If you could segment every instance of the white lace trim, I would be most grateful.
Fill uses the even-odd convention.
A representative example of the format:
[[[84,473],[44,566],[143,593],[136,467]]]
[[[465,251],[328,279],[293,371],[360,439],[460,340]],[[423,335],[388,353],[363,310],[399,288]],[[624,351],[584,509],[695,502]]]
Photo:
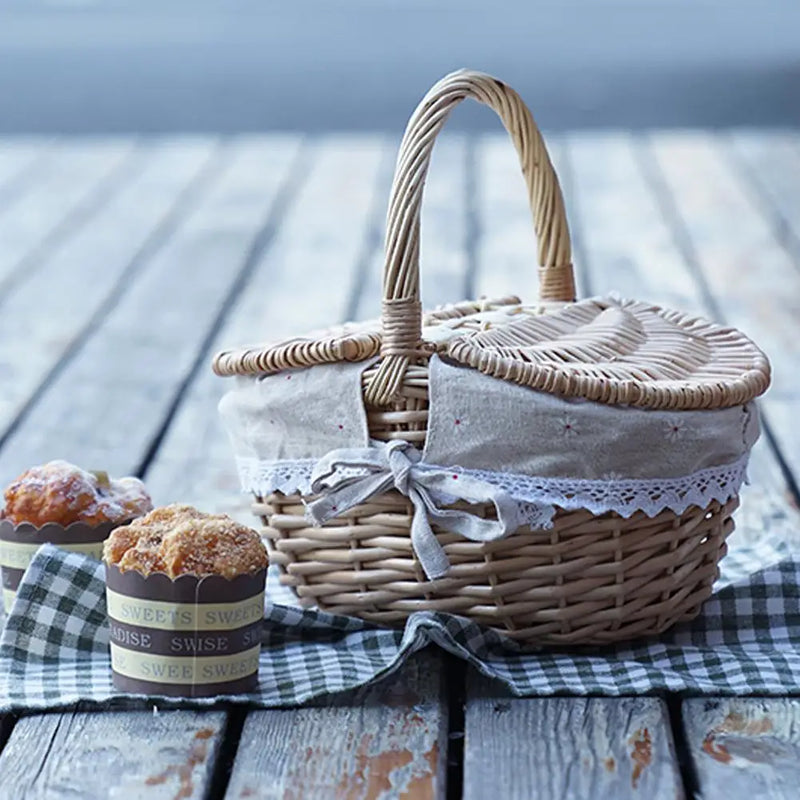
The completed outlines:
[[[453,467],[453,475],[464,474],[489,483],[504,490],[519,502],[521,514],[527,525],[535,529],[550,528],[557,507],[567,510],[585,509],[596,515],[614,511],[626,519],[639,510],[652,518],[666,509],[680,515],[692,506],[705,507],[712,501],[725,502],[738,493],[741,486],[747,479],[746,471],[749,453],[732,463],[709,468],[679,478],[628,479],[613,474],[604,479],[549,478]],[[238,458],[237,463],[243,490],[263,495],[276,491],[286,494],[310,494],[310,477],[316,460],[310,459],[291,461],[267,462],[252,458]],[[441,467],[419,463],[418,468],[442,471]],[[353,476],[364,473],[360,470],[353,470]]]
[[[639,510],[652,518],[666,509],[681,514],[692,506],[705,507],[714,500],[724,503],[736,494],[746,479],[748,454],[731,464],[709,468],[679,478],[627,479],[615,476],[605,480],[545,478],[476,470],[465,470],[468,474],[504,489],[518,501],[525,520],[541,520],[543,507],[558,507],[568,510],[585,509],[596,515],[613,511],[626,519]]]

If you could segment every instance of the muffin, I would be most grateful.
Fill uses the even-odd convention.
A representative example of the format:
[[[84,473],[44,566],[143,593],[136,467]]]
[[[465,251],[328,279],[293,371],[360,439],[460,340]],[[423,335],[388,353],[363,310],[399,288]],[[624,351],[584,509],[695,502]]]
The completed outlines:
[[[89,472],[65,461],[57,460],[27,470],[8,485],[4,492],[5,507],[0,514],[0,570],[2,574],[4,606],[9,612],[24,572],[38,547],[46,542],[100,559],[104,541],[112,529],[150,511],[153,503],[140,479],[131,477],[112,479],[104,472]]]
[[[103,556],[106,566],[107,606],[110,624],[113,685],[124,691],[137,694],[199,697],[249,692],[257,685],[267,563],[267,552],[258,534],[226,516],[207,514],[187,505],[173,505],[157,509],[129,524],[115,529],[105,543]]]

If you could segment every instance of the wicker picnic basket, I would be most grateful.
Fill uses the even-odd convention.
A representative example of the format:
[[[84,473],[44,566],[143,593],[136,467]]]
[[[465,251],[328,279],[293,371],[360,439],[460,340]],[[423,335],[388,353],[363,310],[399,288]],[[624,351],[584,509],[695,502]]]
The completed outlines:
[[[569,402],[578,418],[587,410],[663,420],[670,413],[679,432],[683,414],[717,414],[726,409],[744,409],[769,384],[769,364],[763,353],[741,333],[682,313],[639,302],[576,301],[568,229],[560,187],[542,139],[527,107],[512,89],[488,75],[462,70],[445,77],[430,90],[409,121],[399,153],[388,213],[381,319],[275,344],[219,353],[213,365],[218,375],[250,376],[251,381],[323,369],[319,365],[365,362],[360,378],[371,448],[387,447],[386,462],[424,447],[430,419],[429,366],[433,359],[472,378],[503,383],[526,398]],[[413,539],[430,500],[421,501],[405,483],[418,455],[394,472],[393,484],[343,510],[329,500],[323,516],[308,520],[323,480],[304,492],[262,491],[250,484],[264,536],[282,580],[305,603],[391,626],[420,610],[458,613],[527,645],[602,644],[663,631],[678,620],[692,617],[710,594],[738,502],[738,483],[732,479],[725,495],[684,508],[621,513],[574,506],[571,493],[547,526],[518,525],[508,536],[471,540],[447,527],[447,509],[470,514],[469,530],[496,523],[504,505],[456,494],[431,518],[433,534],[447,565],[433,574],[424,568]],[[500,116],[519,154],[538,240],[540,303],[525,306],[516,298],[462,302],[424,315],[419,298],[420,211],[426,174],[435,139],[452,109],[468,96],[489,106]],[[607,448],[626,447],[612,419]],[[570,437],[551,441],[553,451],[570,446]],[[492,446],[484,447],[485,469],[492,470]],[[465,478],[456,462],[439,466]],[[357,471],[340,483],[346,495]],[[495,409],[485,408],[487,425]]]

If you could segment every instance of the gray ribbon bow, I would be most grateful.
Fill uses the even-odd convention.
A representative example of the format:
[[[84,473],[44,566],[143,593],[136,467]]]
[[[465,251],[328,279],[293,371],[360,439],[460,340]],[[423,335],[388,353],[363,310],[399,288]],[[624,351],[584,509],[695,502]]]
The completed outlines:
[[[428,579],[441,578],[449,569],[449,562],[431,527],[431,522],[476,542],[494,541],[513,533],[521,524],[517,503],[502,489],[464,474],[426,465],[420,466],[421,453],[406,441],[396,440],[387,444],[379,443],[364,449],[336,449],[317,462],[311,475],[311,491],[322,496],[307,505],[306,515],[313,524],[318,525],[367,500],[394,488],[410,499],[414,507],[411,531],[412,547]],[[496,508],[497,520],[484,519],[464,510],[440,508],[433,495],[453,497],[474,503],[492,502]],[[353,476],[353,468],[366,473]]]

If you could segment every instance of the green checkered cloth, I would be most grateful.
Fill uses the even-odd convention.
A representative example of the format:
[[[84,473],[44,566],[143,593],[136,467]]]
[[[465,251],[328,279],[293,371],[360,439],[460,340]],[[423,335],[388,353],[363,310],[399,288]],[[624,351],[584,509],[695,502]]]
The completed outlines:
[[[269,581],[258,690],[251,694],[208,699],[159,699],[163,704],[201,706],[221,699],[265,707],[299,704],[318,696],[348,690],[376,680],[397,670],[410,654],[433,643],[468,662],[485,675],[503,681],[514,695],[593,694],[613,696],[666,691],[715,695],[800,695],[800,564],[784,546],[765,544],[751,550],[735,550],[723,561],[723,575],[697,619],[677,625],[666,634],[626,645],[578,652],[555,650],[522,653],[512,642],[465,619],[443,613],[421,612],[412,615],[402,630],[381,629],[352,618],[292,607]],[[84,701],[102,702],[127,696],[112,687],[103,567],[98,561],[45,544],[26,572],[0,641],[0,711],[65,707]]]

